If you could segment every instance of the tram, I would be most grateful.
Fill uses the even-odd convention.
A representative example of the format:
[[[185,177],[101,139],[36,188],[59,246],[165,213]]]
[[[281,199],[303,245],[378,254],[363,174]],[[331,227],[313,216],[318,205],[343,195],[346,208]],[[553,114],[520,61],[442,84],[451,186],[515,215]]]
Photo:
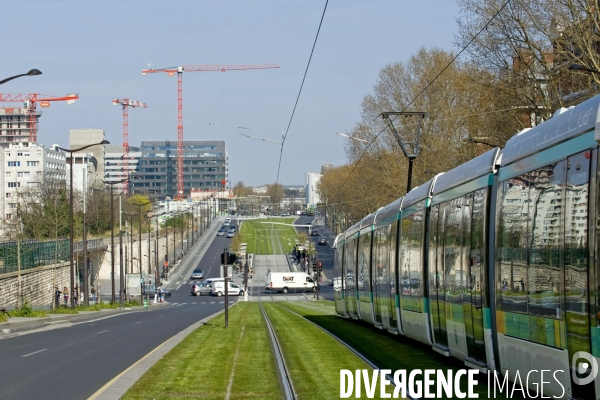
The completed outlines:
[[[585,384],[594,364],[589,359],[587,371],[582,370],[578,358],[587,352],[600,364],[600,300],[597,293],[600,284],[598,231],[600,227],[598,195],[600,124],[600,95],[573,107],[558,110],[551,119],[536,127],[519,132],[507,142],[504,149],[495,148],[452,170],[438,175],[401,198],[369,215],[335,239],[334,281],[339,281],[334,293],[336,313],[344,317],[363,320],[381,329],[430,345],[433,351],[461,360],[470,368],[507,374],[514,381],[518,372],[523,382],[530,371],[543,369],[556,371],[554,380],[537,372],[529,374],[528,385],[532,391],[544,384],[544,395],[567,398],[600,399],[600,377]]]

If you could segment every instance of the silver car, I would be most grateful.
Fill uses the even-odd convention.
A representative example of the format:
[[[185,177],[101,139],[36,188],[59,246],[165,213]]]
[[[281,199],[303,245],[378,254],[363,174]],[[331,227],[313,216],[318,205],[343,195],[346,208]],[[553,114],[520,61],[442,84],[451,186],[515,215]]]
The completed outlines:
[[[191,275],[190,279],[203,279],[204,277],[203,271],[200,269],[195,269]]]

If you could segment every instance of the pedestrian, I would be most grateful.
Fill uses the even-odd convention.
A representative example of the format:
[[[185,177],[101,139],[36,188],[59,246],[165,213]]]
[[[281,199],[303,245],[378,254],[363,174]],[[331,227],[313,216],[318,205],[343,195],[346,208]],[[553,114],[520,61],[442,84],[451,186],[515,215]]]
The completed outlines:
[[[525,291],[524,286],[525,288],[525,283],[523,278],[522,277],[520,281],[519,281],[521,285],[523,293]]]
[[[78,305],[78,291],[76,287],[73,292],[73,298],[75,307],[76,306]]]
[[[67,306],[69,298],[69,292],[67,287],[65,286],[63,290],[64,305]]]
[[[91,291],[92,301],[96,301],[96,292],[94,287],[92,285]]]
[[[58,308],[60,304],[60,296],[62,293],[57,286],[55,290],[55,308]]]
[[[158,295],[159,302],[161,303],[163,302],[162,299],[162,290],[160,286],[157,291]]]

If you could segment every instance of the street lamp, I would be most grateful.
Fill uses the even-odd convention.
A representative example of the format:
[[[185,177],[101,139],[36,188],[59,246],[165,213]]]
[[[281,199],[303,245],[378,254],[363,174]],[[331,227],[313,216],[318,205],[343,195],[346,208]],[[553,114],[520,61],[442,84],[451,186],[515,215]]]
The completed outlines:
[[[579,64],[571,64],[570,66],[569,64],[568,70],[577,71],[584,71],[593,73],[598,74],[600,74],[600,71],[599,71],[595,69],[585,67]]]
[[[114,194],[113,189],[115,184],[120,184],[126,181],[128,179],[123,179],[121,180],[112,182],[104,181],[102,182],[110,186],[111,220],[111,281],[112,289],[111,300],[111,304],[115,304],[115,264],[114,241]],[[121,297],[120,305],[122,309],[124,307],[123,300],[122,292],[124,284],[123,283],[123,267],[121,262],[120,264],[120,299]],[[122,232],[119,233],[121,244],[122,242]],[[120,252],[122,251],[120,246]],[[87,292],[86,295],[87,298]]]
[[[70,292],[70,296],[71,308],[74,309],[74,301],[73,297],[74,285],[74,241],[73,218],[74,207],[73,202],[73,153],[78,152],[93,146],[111,144],[106,140],[101,141],[103,142],[91,144],[77,149],[66,149],[61,147],[57,147],[62,151],[70,154],[69,162],[70,166],[70,285],[71,283]],[[85,297],[88,295],[87,287],[87,268],[84,268],[84,278],[86,282],[84,282],[86,292]],[[112,256],[114,260],[114,253],[111,252]],[[3,80],[0,84],[4,82]]]
[[[31,69],[30,71],[24,74],[21,74],[10,77],[0,81],[0,85],[5,83],[16,78],[18,78],[24,76],[32,76],[41,75],[42,73],[40,70],[36,69]]]

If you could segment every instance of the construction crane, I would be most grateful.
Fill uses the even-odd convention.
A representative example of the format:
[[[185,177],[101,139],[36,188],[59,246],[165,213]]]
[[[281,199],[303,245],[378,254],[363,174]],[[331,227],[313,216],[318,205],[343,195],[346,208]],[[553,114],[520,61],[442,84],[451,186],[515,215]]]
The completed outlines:
[[[73,104],[79,97],[77,94],[72,94],[60,97],[53,97],[34,93],[29,94],[0,94],[0,102],[23,102],[24,107],[28,109],[30,124],[30,133],[29,142],[37,142],[37,127],[36,106],[39,101],[41,107],[45,108],[50,107],[50,102],[57,101],[67,101],[67,104]]]
[[[112,102],[113,105],[121,105],[123,110],[123,132],[122,167],[123,165],[122,171],[123,173],[122,176],[124,180],[129,174],[129,156],[128,133],[128,111],[129,107],[135,108],[138,107],[143,108],[147,108],[147,104],[138,101],[125,98],[126,99],[113,99]],[[130,182],[126,181],[124,184],[122,193],[126,196],[129,194],[129,188]]]
[[[182,110],[182,72],[224,72],[230,70],[242,70],[265,69],[279,68],[278,64],[240,64],[238,65],[190,65],[166,68],[158,69],[146,69],[142,70],[142,75],[149,73],[166,73],[170,76],[174,76],[177,72],[178,84],[178,122],[177,135],[178,139],[177,158],[177,190],[176,199],[182,199],[184,195],[183,152],[183,133]]]

